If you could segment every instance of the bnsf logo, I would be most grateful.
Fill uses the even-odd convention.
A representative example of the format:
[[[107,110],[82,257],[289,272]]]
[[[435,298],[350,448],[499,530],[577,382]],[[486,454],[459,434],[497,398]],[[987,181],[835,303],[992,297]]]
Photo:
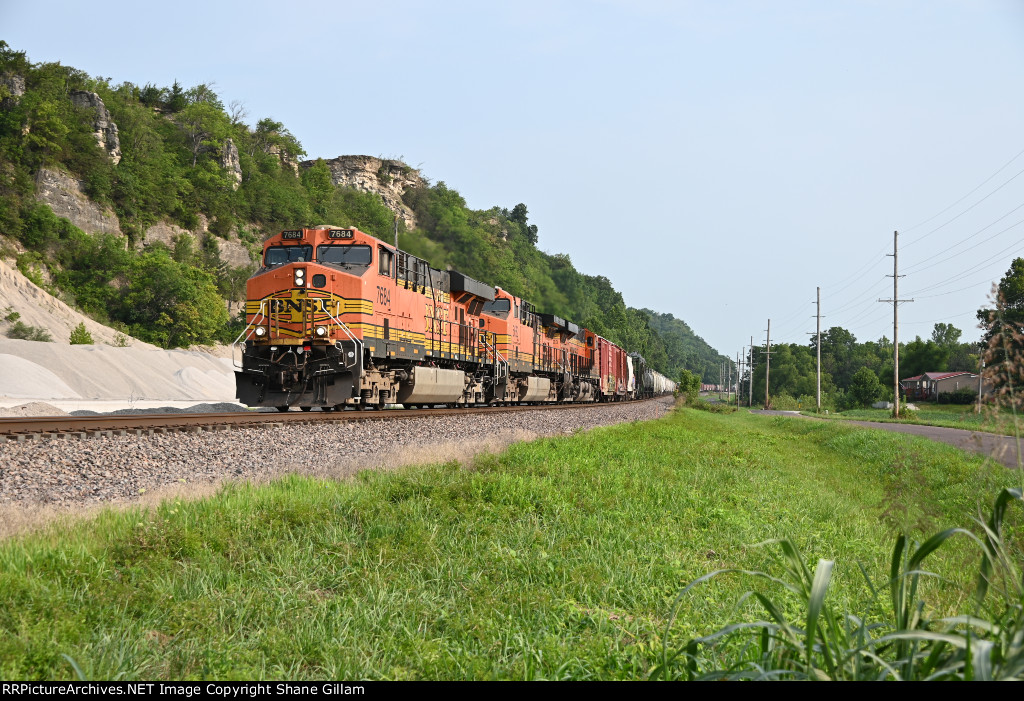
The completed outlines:
[[[285,299],[272,299],[271,310],[275,313],[284,313],[301,314],[304,312],[317,312],[332,313],[329,308],[327,299],[307,299],[303,300]]]

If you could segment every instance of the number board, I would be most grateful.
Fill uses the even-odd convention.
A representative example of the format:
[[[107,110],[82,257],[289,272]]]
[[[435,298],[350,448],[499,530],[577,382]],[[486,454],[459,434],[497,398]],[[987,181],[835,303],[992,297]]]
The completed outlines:
[[[355,233],[351,230],[337,229],[329,230],[329,239],[352,239]]]
[[[282,239],[288,240],[295,239],[303,239],[303,230],[286,230],[281,233]]]

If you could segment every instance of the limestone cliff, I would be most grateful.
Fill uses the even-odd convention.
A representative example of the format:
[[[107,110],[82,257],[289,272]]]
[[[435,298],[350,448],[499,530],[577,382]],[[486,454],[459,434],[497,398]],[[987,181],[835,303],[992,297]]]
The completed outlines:
[[[221,166],[227,170],[232,180],[232,189],[237,190],[242,181],[242,173],[239,154],[238,150],[232,139],[228,138],[224,142],[219,159]]]
[[[122,234],[117,216],[111,209],[101,207],[90,200],[85,194],[79,181],[62,171],[42,167],[36,174],[36,199],[48,205],[56,215],[67,219],[78,228],[90,234],[107,233]]]
[[[107,154],[113,164],[117,165],[121,158],[121,152],[117,127],[99,95],[93,92],[78,90],[72,90],[70,94],[71,102],[77,107],[92,111],[94,118],[93,125],[94,133],[98,144]]]
[[[25,93],[26,87],[24,77],[18,74],[8,72],[0,74],[0,107],[9,108],[17,104]]]
[[[205,216],[199,214],[199,225],[194,233],[175,224],[167,222],[159,222],[151,226],[146,230],[142,239],[139,243],[140,247],[151,244],[160,243],[173,250],[177,236],[186,235],[193,239],[194,245],[198,246],[203,237],[208,231],[208,223]],[[219,257],[224,264],[233,268],[252,266],[254,262],[252,256],[247,248],[237,240],[233,239],[227,240],[215,237]]]
[[[414,212],[402,202],[402,196],[408,188],[426,187],[426,183],[418,171],[400,161],[361,155],[345,155],[326,161],[332,176],[332,180],[335,185],[377,194],[381,197],[385,205],[393,211],[404,221],[407,228],[412,229],[416,224]],[[303,161],[299,166],[306,168],[312,166],[315,161]]]

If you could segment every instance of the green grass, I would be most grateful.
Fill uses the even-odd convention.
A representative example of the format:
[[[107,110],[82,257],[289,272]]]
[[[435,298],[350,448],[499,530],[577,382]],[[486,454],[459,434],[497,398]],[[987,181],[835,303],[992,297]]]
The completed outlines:
[[[685,584],[716,568],[767,569],[773,560],[770,550],[752,544],[787,535],[808,559],[836,560],[829,604],[857,611],[871,599],[857,566],[884,573],[898,521],[920,534],[951,525],[969,526],[980,505],[1020,476],[944,445],[908,436],[798,419],[682,410],[661,421],[631,424],[515,446],[500,455],[477,458],[468,469],[455,463],[364,474],[348,484],[292,477],[264,486],[234,485],[203,501],[166,503],[152,512],[105,512],[101,517],[0,543],[0,679],[75,677],[67,654],[89,678],[555,678],[596,679],[645,677],[661,661],[662,641],[673,600]],[[734,607],[747,586],[741,579],[721,577],[688,600],[669,636],[672,645],[752,614],[750,602]],[[930,564],[946,578],[922,583],[922,594],[939,614],[956,612],[967,598],[978,554],[965,543],[951,543]]]
[[[987,406],[980,415],[975,410],[975,405],[947,405],[916,403],[917,410],[897,420],[892,418],[890,409],[855,409],[820,415],[812,411],[802,411],[802,415],[835,420],[871,421],[887,423],[909,423],[961,429],[1007,435],[1014,435],[1015,430],[1012,416],[1005,413],[996,415]]]

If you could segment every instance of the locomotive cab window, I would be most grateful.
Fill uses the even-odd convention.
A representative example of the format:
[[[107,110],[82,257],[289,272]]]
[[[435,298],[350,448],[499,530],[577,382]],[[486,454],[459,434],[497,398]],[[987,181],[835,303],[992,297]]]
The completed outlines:
[[[511,304],[509,300],[500,298],[494,300],[485,302],[483,306],[482,313],[502,319],[506,319],[511,308]]]
[[[383,247],[379,247],[378,252],[378,270],[379,274],[384,275],[391,276],[391,269],[393,256],[393,252],[389,249]]]
[[[271,267],[288,263],[303,262],[308,262],[312,260],[313,247],[310,245],[296,245],[292,246],[271,246],[266,249],[264,263],[265,267]]]
[[[321,263],[349,267],[359,266],[368,267],[372,259],[372,250],[370,246],[362,245],[328,244],[317,246],[317,261]]]

